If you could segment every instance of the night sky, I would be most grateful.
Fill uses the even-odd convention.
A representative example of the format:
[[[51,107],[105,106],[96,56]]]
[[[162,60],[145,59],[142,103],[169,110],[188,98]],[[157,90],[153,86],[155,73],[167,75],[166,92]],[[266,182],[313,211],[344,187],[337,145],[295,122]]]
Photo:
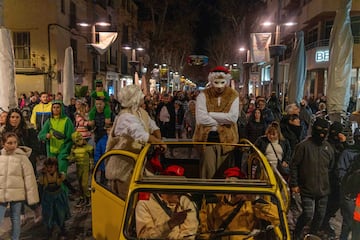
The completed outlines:
[[[205,55],[206,55],[206,41],[214,34],[219,30],[219,26],[220,24],[218,18],[215,14],[211,12],[209,6],[215,6],[215,0],[202,0],[196,2],[201,2],[198,9],[199,13],[199,22],[195,32],[195,36],[196,42],[194,52],[194,54]]]
[[[213,11],[211,11],[212,8],[216,8],[216,0],[189,0],[188,2],[189,8],[193,10],[198,12],[199,16],[199,21],[195,23],[195,27],[194,36],[196,42],[194,47],[193,54],[206,55],[206,41],[214,34],[218,31],[220,24],[219,19]],[[138,16],[139,14],[139,20],[144,19],[150,19],[149,10],[144,8],[142,2],[147,0],[135,0],[135,1],[139,7]],[[171,16],[171,9],[169,9],[168,15]],[[181,9],[176,9],[176,11],[181,11]]]

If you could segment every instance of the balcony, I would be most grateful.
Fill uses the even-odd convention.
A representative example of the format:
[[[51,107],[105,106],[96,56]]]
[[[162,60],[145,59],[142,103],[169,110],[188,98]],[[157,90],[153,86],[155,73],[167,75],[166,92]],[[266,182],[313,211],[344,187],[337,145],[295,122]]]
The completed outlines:
[[[15,63],[16,73],[22,73],[26,74],[37,73],[43,73],[46,71],[46,67],[45,65],[41,66],[38,64],[36,63],[38,62],[32,59],[15,59]]]

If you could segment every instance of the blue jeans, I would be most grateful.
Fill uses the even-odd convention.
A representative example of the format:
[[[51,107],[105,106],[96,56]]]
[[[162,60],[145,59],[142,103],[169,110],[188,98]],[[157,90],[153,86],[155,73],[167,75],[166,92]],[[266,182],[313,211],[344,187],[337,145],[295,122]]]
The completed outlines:
[[[9,202],[10,204],[10,208],[11,214],[10,216],[12,224],[12,228],[11,239],[14,240],[18,240],[20,237],[21,228],[20,215],[22,205],[22,201],[17,201],[13,202]],[[0,203],[0,224],[3,220],[5,215],[6,209],[8,203]]]
[[[344,194],[342,194],[341,197],[340,205],[342,217],[343,217],[342,226],[340,236],[340,240],[347,240],[350,233],[351,231],[352,233],[353,216],[355,208],[355,199],[344,196]],[[354,236],[353,239],[355,239]]]
[[[306,196],[301,196],[302,206],[303,211],[298,220],[295,229],[295,235],[298,237],[301,233],[305,225],[310,222],[310,233],[316,234],[319,230],[324,218],[326,212],[328,196],[318,197],[314,197],[314,198]]]

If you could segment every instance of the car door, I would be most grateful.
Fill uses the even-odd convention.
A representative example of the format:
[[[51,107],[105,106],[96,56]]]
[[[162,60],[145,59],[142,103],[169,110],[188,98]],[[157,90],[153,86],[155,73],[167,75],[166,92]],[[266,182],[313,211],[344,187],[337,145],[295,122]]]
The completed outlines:
[[[92,210],[92,225],[93,237],[96,239],[119,239],[121,227],[123,219],[127,195],[129,185],[135,163],[136,155],[125,151],[115,150],[107,153],[101,157],[94,170],[92,178],[91,194]],[[113,169],[118,169],[123,168],[120,172],[116,170],[115,175],[119,176],[115,181],[113,177],[114,173]]]

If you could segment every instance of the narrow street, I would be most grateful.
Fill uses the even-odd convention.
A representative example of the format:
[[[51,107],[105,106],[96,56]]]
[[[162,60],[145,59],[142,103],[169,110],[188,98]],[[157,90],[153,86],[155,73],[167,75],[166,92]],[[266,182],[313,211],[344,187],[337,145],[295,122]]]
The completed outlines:
[[[72,194],[70,204],[71,211],[72,217],[66,222],[67,240],[89,240],[93,239],[91,229],[92,225],[91,212],[91,207],[76,208],[75,205],[78,197]],[[45,226],[41,223],[35,224],[33,220],[34,215],[31,209],[26,206],[26,223],[22,227],[21,236],[20,240],[36,240],[47,239],[46,236],[47,235]],[[6,240],[10,239],[11,224],[9,215],[9,211],[8,211],[5,218],[3,223],[0,226],[0,240]],[[335,218],[331,219],[331,224],[335,229],[337,237],[336,239],[338,239],[341,227],[341,216],[340,211],[338,211]],[[69,168],[69,177],[73,185],[76,189],[78,186],[75,175],[75,164],[72,164]],[[52,240],[56,240],[60,229],[55,229]],[[41,164],[38,165],[39,169],[41,168]]]

